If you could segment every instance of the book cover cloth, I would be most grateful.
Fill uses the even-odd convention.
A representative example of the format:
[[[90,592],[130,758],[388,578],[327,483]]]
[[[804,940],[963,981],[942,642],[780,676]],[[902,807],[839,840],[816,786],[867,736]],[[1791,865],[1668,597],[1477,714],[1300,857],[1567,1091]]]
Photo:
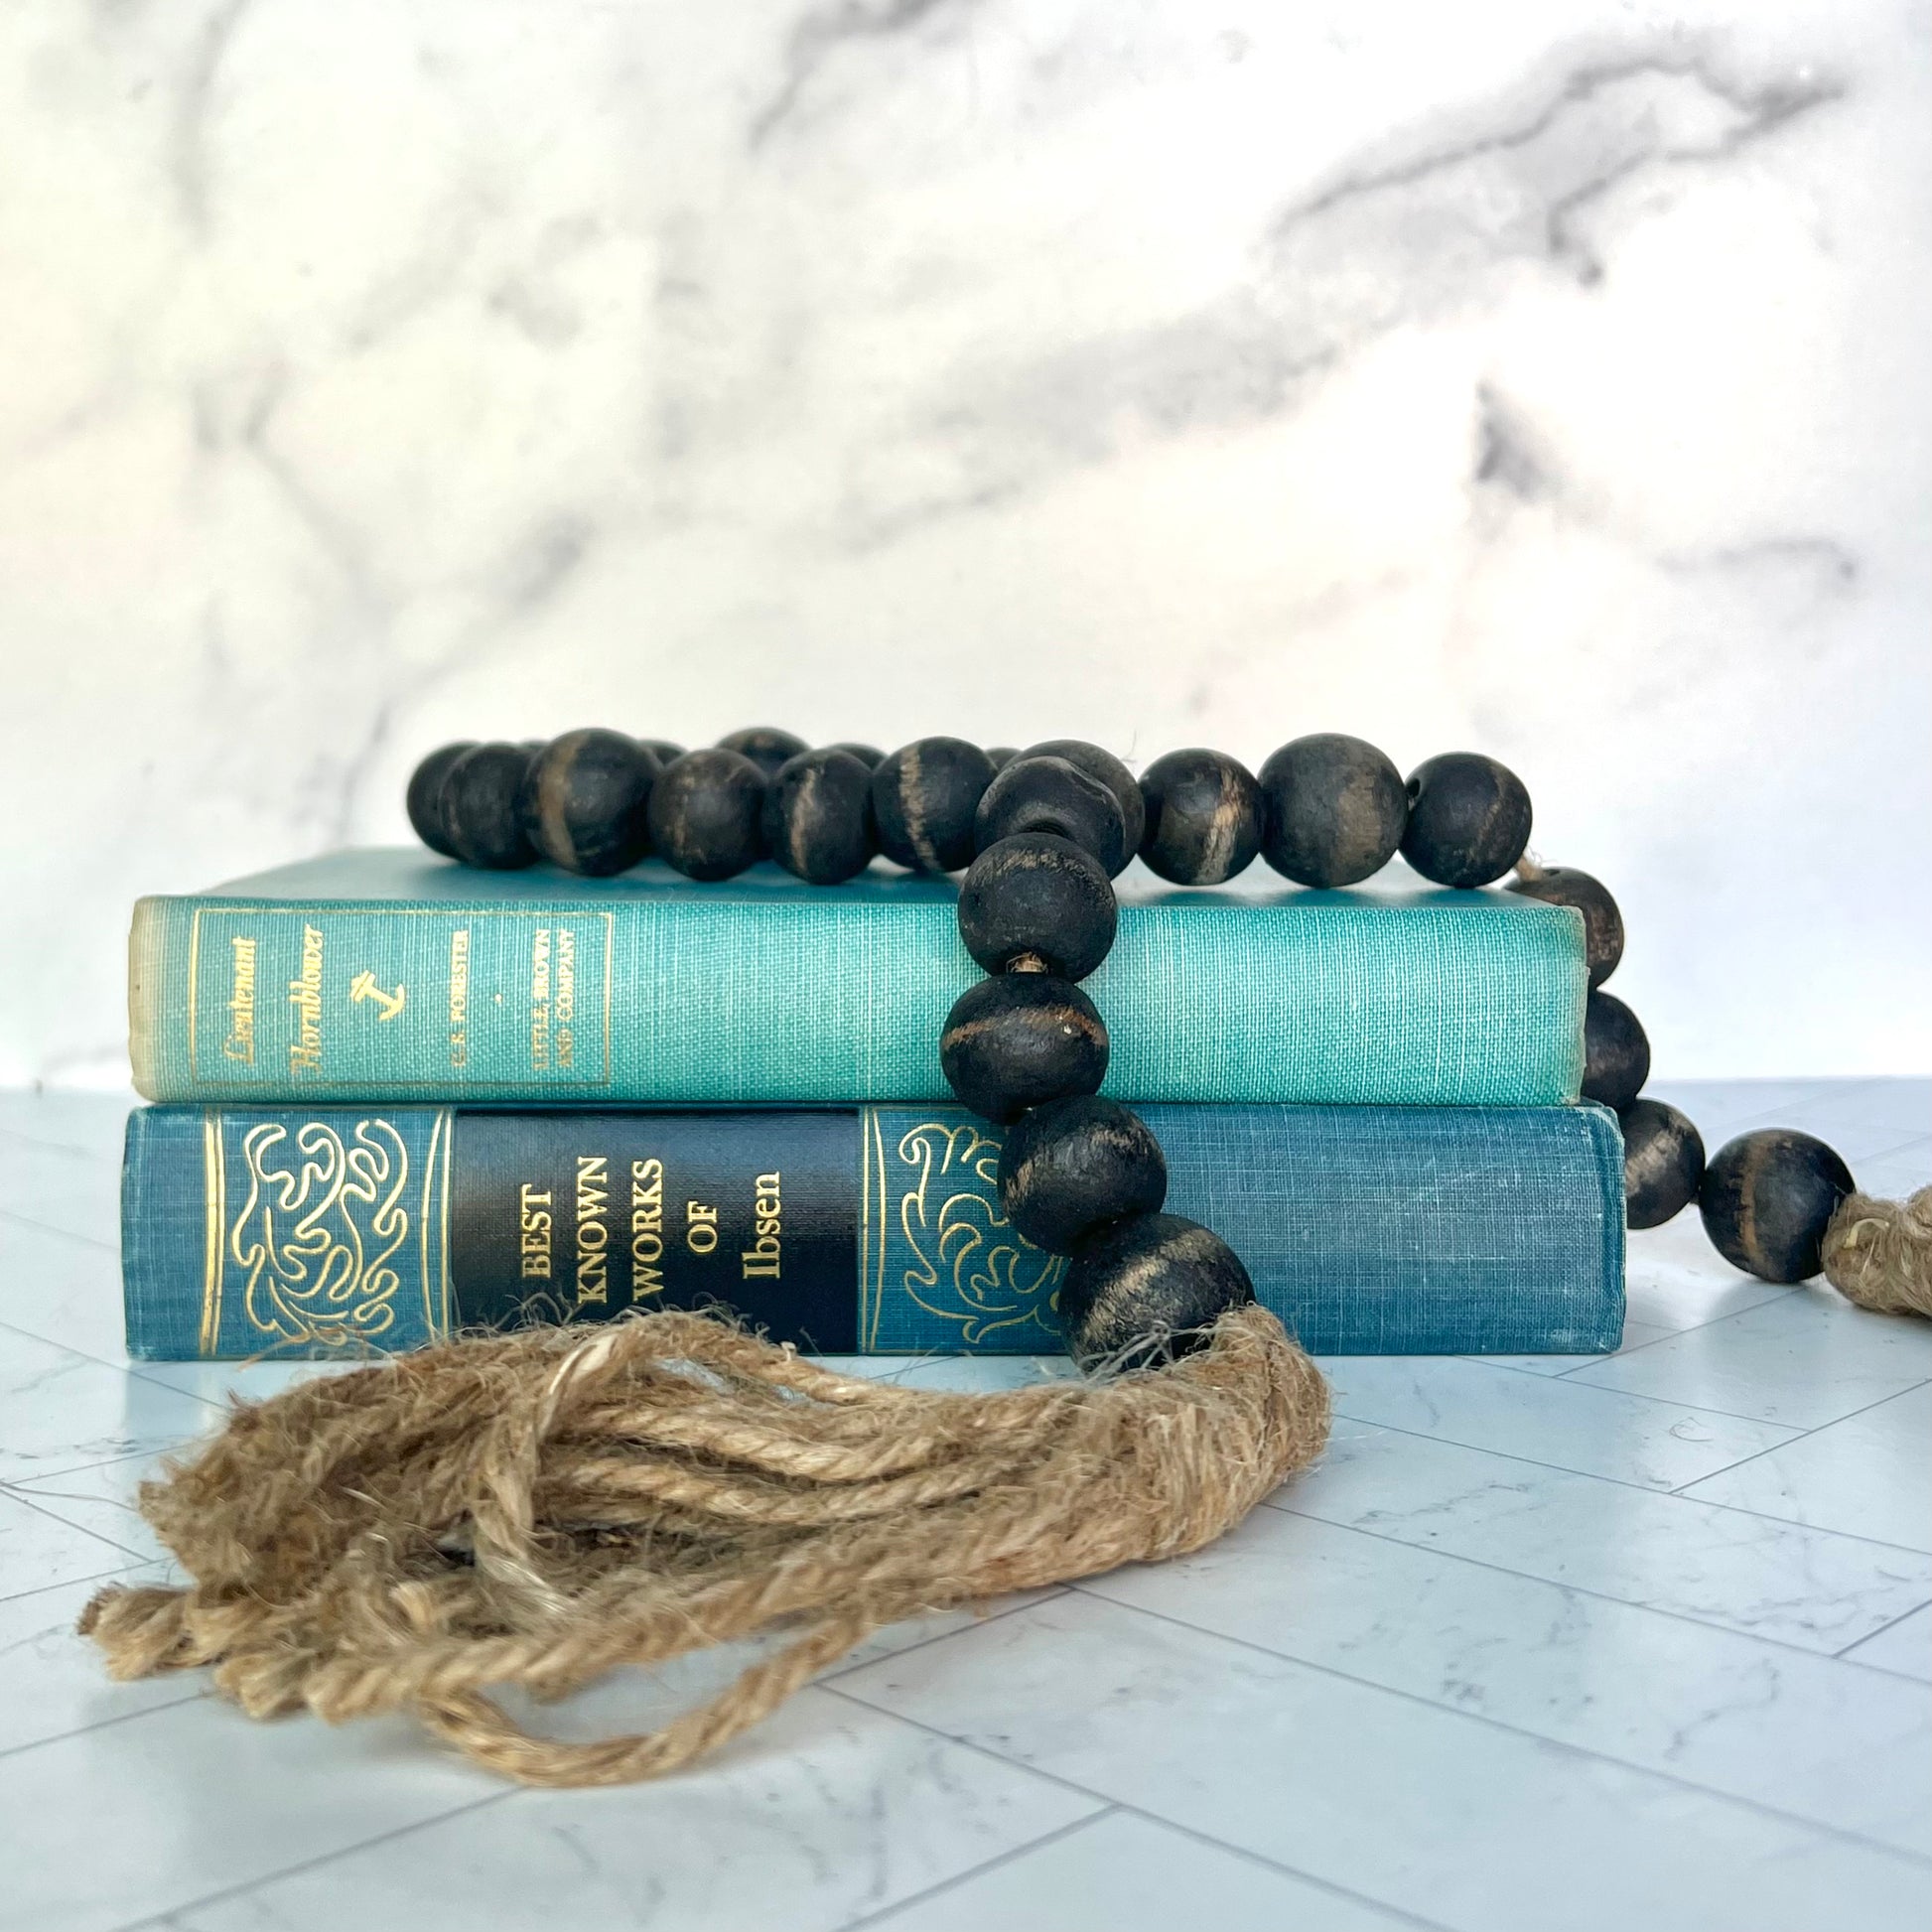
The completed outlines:
[[[467,1326],[612,1317],[637,1307],[731,1305],[780,1338],[828,1352],[1057,1352],[1054,1299],[1067,1265],[1015,1235],[999,1209],[999,1133],[956,1107],[899,1106],[731,1113],[522,1112],[372,1106],[314,1110],[145,1108],[130,1118],[123,1188],[123,1261],[129,1353],[146,1359],[356,1356],[416,1347]],[[1591,1105],[1526,1109],[1155,1105],[1145,1112],[1170,1161],[1169,1208],[1214,1227],[1242,1256],[1262,1301],[1315,1353],[1595,1352],[1616,1346],[1623,1316],[1622,1146],[1614,1116]]]
[[[380,1093],[400,1100],[749,1105],[948,1099],[936,1047],[949,1007],[981,975],[956,934],[956,885],[875,867],[844,887],[810,888],[767,864],[724,885],[696,885],[653,861],[616,880],[585,881],[548,869],[481,874],[419,851],[342,852],[193,897],[142,899],[130,941],[130,1033],[136,1087],[151,1100],[317,1104]],[[1120,879],[1120,931],[1109,958],[1084,984],[1108,1024],[1113,1051],[1104,1091],[1135,1101],[1539,1106],[1575,1101],[1581,1083],[1586,973],[1581,915],[1500,891],[1441,891],[1394,865],[1367,888],[1321,893],[1295,888],[1258,865],[1223,890],[1169,889],[1137,863]]]

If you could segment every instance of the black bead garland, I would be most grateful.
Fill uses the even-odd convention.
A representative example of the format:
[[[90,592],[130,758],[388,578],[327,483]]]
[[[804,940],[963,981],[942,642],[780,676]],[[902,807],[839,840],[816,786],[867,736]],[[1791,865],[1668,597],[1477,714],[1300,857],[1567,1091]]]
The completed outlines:
[[[1002,746],[987,749],[987,756],[996,771],[1020,755],[1017,748]]]
[[[1450,753],[1429,759],[1407,780],[1409,814],[1400,849],[1411,868],[1438,885],[1470,890],[1499,880],[1516,865],[1527,845],[1533,821],[1529,792],[1513,772],[1494,759],[1480,754]]]
[[[1024,833],[1055,834],[1089,851],[1112,879],[1133,855],[1117,798],[1109,786],[1063,758],[1027,754],[1009,762],[992,778],[978,804],[975,827],[976,847],[982,851],[1001,840]]]
[[[1820,1272],[1822,1241],[1834,1210],[1856,1185],[1847,1165],[1826,1143],[1796,1130],[1768,1129],[1749,1132],[1728,1142],[1707,1166],[1698,1196],[1704,1225],[1715,1246],[1734,1266],[1769,1282],[1788,1284],[1806,1280]]]
[[[1349,736],[1325,733],[1302,737],[1272,754],[1258,773],[1262,807],[1262,854],[1272,868],[1298,884],[1324,889],[1347,887],[1371,877],[1389,861],[1403,839],[1409,816],[1409,796],[1396,765],[1376,748]]]
[[[1524,860],[1533,813],[1521,780],[1491,758],[1458,752],[1426,760],[1407,781],[1375,747],[1334,733],[1307,736],[1277,750],[1256,774],[1225,755],[1193,747],[1155,760],[1138,783],[1118,758],[1080,740],[1054,740],[1018,752],[939,736],[885,756],[859,742],[810,749],[791,734],[760,726],[698,752],[601,730],[571,732],[547,745],[462,742],[434,750],[410,775],[405,802],[412,828],[431,851],[493,870],[550,862],[592,876],[622,871],[651,846],[694,880],[725,880],[767,854],[810,883],[834,884],[859,874],[876,851],[914,871],[965,873],[957,907],[962,940],[990,976],[955,1002],[939,1047],[944,1076],[967,1107],[1009,1127],[999,1174],[1003,1205],[1019,1236],[1071,1259],[1058,1304],[1070,1351],[1083,1363],[1168,1359],[1222,1311],[1253,1298],[1245,1268],[1210,1231],[1162,1211],[1167,1172],[1156,1138],[1130,1109],[1096,1096],[1109,1062],[1106,1026],[1076,982],[1106,958],[1119,916],[1110,881],[1139,849],[1152,871],[1177,884],[1216,886],[1260,856],[1290,879],[1311,887],[1347,886],[1371,875],[1397,847],[1424,878],[1464,890],[1519,872],[1509,891],[1582,912],[1588,980],[1583,1097],[1617,1109],[1624,1138],[1626,1218],[1633,1229],[1659,1226],[1696,1197],[1712,1240],[1732,1264],[1775,1282],[1797,1282],[1817,1272],[1825,1226],[1854,1183],[1844,1162],[1822,1141],[1783,1129],[1735,1139],[1707,1165],[1697,1128],[1676,1108],[1638,1096],[1649,1072],[1649,1043],[1633,1012],[1599,988],[1621,959],[1624,924],[1613,897],[1588,873]]]
[[[1151,763],[1139,782],[1147,811],[1139,848],[1143,861],[1160,877],[1184,886],[1218,885],[1244,871],[1259,851],[1262,825],[1261,791],[1253,774],[1235,759],[1211,750],[1192,748],[1167,754]]]
[[[903,867],[928,873],[950,873],[965,867],[975,855],[975,814],[994,773],[990,759],[981,749],[958,739],[940,736],[919,740],[884,758],[872,773],[872,800],[880,848],[886,857]]]

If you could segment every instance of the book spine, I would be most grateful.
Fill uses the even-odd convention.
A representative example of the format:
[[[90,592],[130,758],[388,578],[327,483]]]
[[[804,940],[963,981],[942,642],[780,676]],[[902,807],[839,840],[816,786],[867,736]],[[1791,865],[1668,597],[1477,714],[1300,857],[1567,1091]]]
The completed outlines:
[[[825,1353],[1057,1352],[1054,1298],[1066,1264],[1016,1236],[999,1209],[999,1133],[955,1107],[872,1106],[856,1109],[680,1113],[371,1108],[291,1111],[148,1108],[131,1117],[123,1181],[123,1257],[129,1353],[148,1359],[358,1356],[417,1348],[469,1327],[611,1318],[633,1309],[728,1307],[781,1339]],[[1615,1347],[1622,1325],[1622,1149],[1614,1117],[1598,1107],[1430,1109],[1163,1105],[1144,1110],[1170,1161],[1169,1208],[1216,1228],[1244,1258],[1260,1298],[1316,1353],[1593,1352]]]
[[[886,903],[825,894],[822,902],[718,903],[675,895],[482,903],[291,902],[150,897],[138,905],[130,950],[131,1041],[137,1089],[162,1102],[326,1105],[378,1094],[415,1102],[721,1106],[948,1099],[936,1048],[951,1004],[979,978],[944,899]],[[1466,893],[1393,908],[1316,894],[1291,911],[1222,900],[1123,905],[1115,948],[1085,985],[1113,1031],[1107,1093],[1149,1102],[1536,1106],[1575,1101],[1581,1083],[1586,983],[1581,919],[1573,909]]]

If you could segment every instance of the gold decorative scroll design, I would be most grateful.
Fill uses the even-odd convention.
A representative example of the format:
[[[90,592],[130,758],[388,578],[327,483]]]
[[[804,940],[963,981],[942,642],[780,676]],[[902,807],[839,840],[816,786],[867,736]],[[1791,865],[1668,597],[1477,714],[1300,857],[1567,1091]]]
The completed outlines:
[[[898,1224],[915,1263],[903,1270],[902,1287],[917,1306],[959,1326],[961,1345],[976,1346],[994,1333],[1036,1325],[1042,1349],[1061,1346],[1053,1305],[1065,1261],[1033,1245],[1012,1229],[1000,1210],[997,1179],[1000,1145],[971,1125],[929,1120],[909,1129],[897,1142],[897,1158],[915,1177],[900,1180]]]
[[[255,1331],[282,1342],[342,1348],[380,1336],[393,1325],[400,1275],[390,1263],[410,1233],[409,1214],[402,1204],[408,1180],[408,1156],[402,1137],[386,1119],[358,1121],[349,1142],[326,1122],[308,1121],[292,1137],[281,1123],[261,1123],[248,1130],[240,1144],[247,1176],[246,1200],[228,1232],[228,1252],[245,1277],[244,1308]]]

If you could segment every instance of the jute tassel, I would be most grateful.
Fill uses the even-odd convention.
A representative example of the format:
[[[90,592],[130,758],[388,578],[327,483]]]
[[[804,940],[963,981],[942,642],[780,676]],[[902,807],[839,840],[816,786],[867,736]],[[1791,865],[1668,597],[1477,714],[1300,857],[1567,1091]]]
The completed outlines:
[[[331,1723],[403,1708],[478,1762],[529,1785],[610,1785],[670,1771],[754,1724],[875,1628],[909,1615],[1193,1550],[1221,1534],[1322,1447],[1329,1417],[1326,1385],[1273,1316],[1253,1306],[1222,1316],[1202,1348],[1171,1366],[987,1396],[924,1392],[831,1373],[720,1322],[670,1311],[606,1326],[467,1339],[237,1408],[215,1442],[141,1490],[141,1509],[194,1579],[188,1588],[105,1588],[81,1618],[120,1679],[211,1664],[216,1687],[257,1719],[308,1709]],[[498,1686],[559,1699],[621,1664],[646,1665],[783,1624],[799,1634],[710,1702],[650,1733],[563,1743],[523,1732],[485,1693]]]
[[[1823,1264],[1828,1281],[1857,1306],[1881,1312],[1911,1312],[1932,1318],[1932,1185],[1899,1202],[1853,1193],[1840,1203],[1828,1227],[1823,1244]]]

